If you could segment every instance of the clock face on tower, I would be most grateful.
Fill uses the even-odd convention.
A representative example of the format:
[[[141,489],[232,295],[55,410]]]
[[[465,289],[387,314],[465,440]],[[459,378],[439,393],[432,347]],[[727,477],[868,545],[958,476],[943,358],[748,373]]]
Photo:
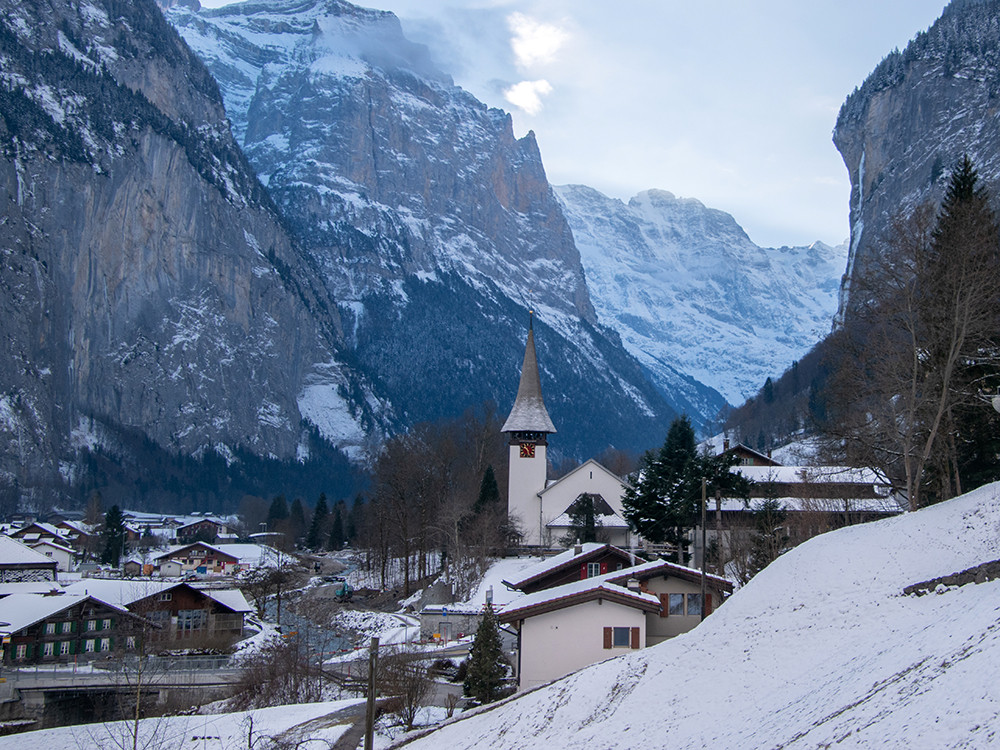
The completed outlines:
[[[535,458],[535,443],[520,443],[520,458]]]

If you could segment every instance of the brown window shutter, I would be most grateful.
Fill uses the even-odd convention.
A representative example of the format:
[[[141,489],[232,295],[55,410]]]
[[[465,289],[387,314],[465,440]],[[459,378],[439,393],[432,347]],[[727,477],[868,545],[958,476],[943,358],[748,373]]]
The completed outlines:
[[[611,649],[613,642],[613,629],[610,627],[604,627],[603,630],[604,645],[604,649]]]
[[[580,579],[583,580],[587,578],[587,567],[586,563],[582,563],[580,567]]]
[[[601,574],[606,574],[608,571],[608,565],[607,561],[604,561],[600,563],[600,570]]]
[[[712,611],[712,593],[706,593],[705,606],[705,616],[711,615]]]
[[[631,644],[630,645],[632,649],[640,649],[640,627],[632,627],[630,635]]]
[[[664,618],[669,616],[669,594],[659,594],[660,604],[660,617]]]

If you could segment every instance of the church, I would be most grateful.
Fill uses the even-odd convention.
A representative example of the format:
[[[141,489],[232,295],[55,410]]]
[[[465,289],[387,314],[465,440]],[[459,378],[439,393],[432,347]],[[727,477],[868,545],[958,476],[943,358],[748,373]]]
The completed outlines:
[[[625,548],[632,546],[633,535],[623,517],[622,500],[627,484],[595,460],[590,459],[561,478],[553,481],[548,480],[547,451],[549,437],[557,431],[547,411],[542,394],[532,326],[530,322],[517,394],[512,409],[501,431],[508,436],[509,449],[508,486],[508,514],[515,519],[522,534],[522,544],[527,547],[548,548],[565,545],[572,533],[570,515],[575,503],[591,501],[594,505],[600,540]]]

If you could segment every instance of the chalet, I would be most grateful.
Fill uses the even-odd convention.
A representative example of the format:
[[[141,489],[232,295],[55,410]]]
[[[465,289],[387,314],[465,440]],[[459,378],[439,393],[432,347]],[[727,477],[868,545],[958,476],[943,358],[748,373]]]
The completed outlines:
[[[45,541],[54,541],[65,545],[67,541],[67,535],[54,525],[44,522],[33,522],[14,530],[10,534],[11,537],[25,544],[29,544]]]
[[[590,578],[632,567],[636,561],[635,556],[624,550],[609,544],[584,543],[553,556],[522,572],[515,581],[502,581],[508,588],[517,590],[527,594],[583,579]]]
[[[196,541],[202,541],[214,543],[219,536],[226,533],[226,527],[222,525],[219,521],[209,518],[203,518],[177,527],[176,532],[176,537],[179,543],[188,543]]]
[[[520,690],[556,679],[588,665],[619,654],[643,648],[646,643],[647,615],[660,613],[660,601],[657,596],[610,582],[601,578],[582,580],[535,592],[515,601],[497,616],[500,622],[512,624],[518,632],[517,671]]]
[[[56,581],[58,565],[56,561],[10,537],[0,536],[0,583],[27,581]]]
[[[194,573],[201,575],[223,575],[234,574],[240,570],[240,561],[238,557],[206,542],[196,542],[172,549],[154,559],[161,571],[161,575],[172,576]]]
[[[75,550],[66,545],[53,540],[44,540],[39,542],[29,543],[28,546],[32,549],[55,561],[57,565],[57,572],[68,572],[73,569],[76,556]]]
[[[140,634],[150,631],[150,624],[129,612],[88,595],[76,595],[59,592],[43,594],[13,594],[0,599],[0,620],[5,623],[2,629],[5,636],[2,657],[5,664],[24,664],[46,662],[65,662],[98,657],[117,649],[131,650],[136,647]]]
[[[85,592],[139,616],[157,626],[151,640],[161,646],[173,641],[181,641],[185,647],[192,646],[226,648],[242,638],[245,616],[253,610],[238,589],[221,589],[201,590],[186,583],[155,581],[136,581],[105,579],[86,579],[67,586],[67,592],[78,594]]]

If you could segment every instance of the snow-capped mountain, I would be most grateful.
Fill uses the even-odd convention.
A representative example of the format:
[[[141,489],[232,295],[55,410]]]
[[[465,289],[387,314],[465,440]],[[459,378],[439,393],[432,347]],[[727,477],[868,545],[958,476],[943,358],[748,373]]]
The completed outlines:
[[[407,42],[393,14],[360,8],[339,0],[270,0],[199,11],[174,6],[166,15],[218,80],[235,135],[293,231],[302,240],[328,291],[327,303],[340,311],[353,361],[379,385],[407,423],[453,415],[465,407],[493,399],[504,410],[514,399],[529,307],[536,312],[536,336],[547,403],[559,430],[556,448],[582,455],[612,444],[628,449],[659,443],[674,412],[614,334],[598,325],[570,228],[547,181],[533,134],[516,140],[508,114],[485,106],[433,67],[424,48]]]
[[[709,390],[691,385],[693,380],[711,387],[734,405],[755,394],[767,378],[779,375],[828,333],[835,313],[841,277],[846,264],[847,244],[832,248],[819,242],[807,247],[761,248],[754,244],[731,215],[661,190],[644,191],[625,203],[584,186],[571,185],[556,188],[580,252],[592,298],[601,322],[617,330],[629,351],[639,359],[663,390],[689,394],[693,414],[722,406]]]
[[[366,430],[375,430],[388,409],[337,355],[342,329],[335,309],[324,309],[314,272],[286,232],[272,202],[233,140],[215,81],[164,20],[152,1],[56,0],[45,3],[5,3],[0,10],[0,190],[3,208],[0,220],[0,301],[5,339],[0,358],[0,487],[47,504],[58,497],[63,483],[77,477],[79,451],[99,448],[113,454],[121,439],[158,446],[168,455],[198,455],[210,448],[229,458],[238,450],[292,461],[309,443],[296,397],[319,377],[343,393],[340,444],[361,447]]]

